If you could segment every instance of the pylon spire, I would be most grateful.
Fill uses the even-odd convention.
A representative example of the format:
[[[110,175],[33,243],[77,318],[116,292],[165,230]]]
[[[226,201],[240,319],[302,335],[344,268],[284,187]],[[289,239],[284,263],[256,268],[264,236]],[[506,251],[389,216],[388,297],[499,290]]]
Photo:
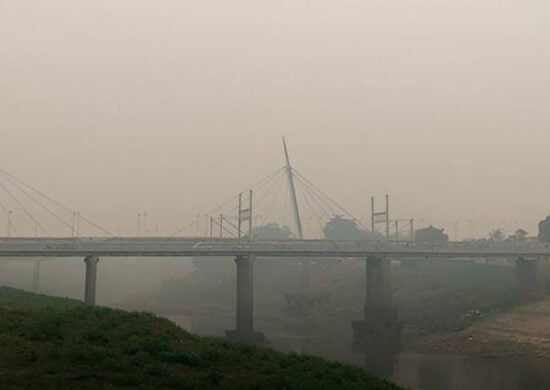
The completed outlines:
[[[285,138],[283,136],[283,145],[285,154],[286,162],[286,170],[288,182],[291,201],[293,210],[293,214],[295,223],[296,233],[298,239],[303,239],[303,233],[298,204],[297,201],[296,193],[292,168],[290,162],[290,160]]]

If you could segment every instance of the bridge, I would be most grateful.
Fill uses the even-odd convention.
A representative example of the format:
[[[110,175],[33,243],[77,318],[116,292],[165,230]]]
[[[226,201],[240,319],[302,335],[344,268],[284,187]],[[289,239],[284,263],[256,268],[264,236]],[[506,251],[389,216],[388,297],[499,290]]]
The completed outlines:
[[[72,237],[68,238],[0,238],[0,258],[32,257],[58,257],[84,258],[86,266],[84,301],[89,304],[95,304],[98,262],[100,257],[195,257],[207,262],[209,257],[222,257],[235,258],[237,277],[237,306],[236,329],[227,333],[228,337],[241,342],[260,343],[264,341],[264,334],[254,331],[253,264],[255,258],[294,258],[302,261],[307,258],[323,259],[346,258],[366,259],[365,320],[353,322],[357,345],[367,345],[366,336],[375,330],[376,336],[386,338],[388,346],[398,347],[399,333],[398,317],[392,301],[390,260],[411,261],[418,259],[451,259],[456,261],[494,258],[517,262],[519,290],[523,299],[528,300],[541,295],[543,287],[538,276],[538,268],[541,262],[550,258],[550,245],[536,242],[453,242],[437,244],[382,240],[378,241],[356,240],[254,240],[247,238],[204,238],[157,237],[151,238]]]
[[[507,242],[451,242],[438,244],[420,243],[404,241],[312,240],[251,240],[247,238],[207,238],[203,237],[189,238],[160,237],[140,238],[116,238],[81,237],[77,238],[0,238],[0,257],[85,257],[90,255],[105,257],[225,257],[248,256],[272,258],[351,258],[388,257],[405,261],[421,258],[486,259],[490,258],[536,260],[550,257],[550,245],[536,242],[511,243]]]
[[[170,237],[140,237],[140,214],[138,214],[138,237],[117,237],[98,224],[54,200],[8,172],[0,169],[0,187],[11,199],[12,205],[20,208],[35,228],[35,234],[39,229],[45,237],[11,236],[15,229],[12,219],[12,212],[0,198],[0,207],[6,217],[8,226],[6,237],[0,239],[0,259],[10,259],[58,257],[83,258],[85,262],[84,302],[95,305],[97,270],[100,257],[191,257],[208,261],[209,257],[235,258],[237,279],[236,329],[227,332],[227,336],[234,340],[252,343],[262,343],[265,337],[254,329],[253,263],[256,258],[269,258],[275,261],[282,258],[292,258],[302,263],[305,281],[312,260],[355,258],[365,260],[365,298],[364,319],[352,323],[356,344],[363,348],[374,348],[374,354],[380,347],[380,340],[384,341],[382,348],[398,348],[400,329],[397,312],[392,301],[391,274],[391,260],[404,262],[424,259],[462,261],[476,259],[501,259],[515,262],[518,272],[518,290],[522,300],[531,300],[542,296],[544,288],[541,282],[539,267],[550,258],[550,245],[531,240],[450,242],[436,244],[415,242],[413,224],[411,219],[409,240],[400,238],[397,218],[395,236],[390,236],[390,216],[388,196],[384,212],[376,212],[372,200],[371,230],[364,228],[365,238],[349,240],[305,239],[298,204],[297,190],[301,191],[302,198],[312,210],[315,203],[325,215],[340,213],[357,222],[346,210],[324,194],[301,174],[291,167],[285,143],[286,166],[260,181],[255,187],[260,203],[269,193],[269,184],[277,188],[287,178],[294,222],[293,239],[262,239],[254,236],[253,221],[253,190],[241,193],[224,204],[238,203],[225,214],[218,207],[205,215],[206,235],[199,237],[180,237],[181,228]],[[26,198],[41,211],[70,231],[70,237],[51,237],[45,224],[21,200]],[[100,237],[82,237],[79,233],[80,222],[86,223],[101,233]],[[384,234],[377,233],[376,226],[380,223],[384,224]],[[313,293],[307,282],[303,284],[305,293]],[[55,207],[66,215],[70,220],[54,211]],[[35,268],[35,279],[40,273]],[[146,223],[142,231],[147,231]]]

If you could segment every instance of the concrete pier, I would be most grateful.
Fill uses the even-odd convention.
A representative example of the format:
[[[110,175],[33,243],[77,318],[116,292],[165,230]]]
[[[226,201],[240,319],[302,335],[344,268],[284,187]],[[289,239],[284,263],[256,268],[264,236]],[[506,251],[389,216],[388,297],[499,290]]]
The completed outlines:
[[[91,305],[95,305],[96,297],[97,268],[97,265],[100,259],[96,256],[89,256],[84,259],[86,265],[85,276],[84,303]]]
[[[366,286],[365,291],[365,315],[367,316],[370,311],[374,310],[392,308],[393,306],[392,292],[391,275],[391,263],[389,259],[384,259],[376,257],[369,257],[366,262],[365,273]]]
[[[239,256],[235,259],[237,275],[237,295],[236,318],[236,329],[231,331],[226,331],[226,336],[233,341],[251,344],[261,344],[265,342],[265,337],[262,332],[254,332],[254,315],[253,276],[253,258],[246,256]]]
[[[520,257],[516,262],[518,290],[518,300],[523,303],[533,302],[542,299],[545,294],[545,287],[543,267],[543,260],[527,260]]]
[[[40,272],[41,262],[37,259],[33,264],[33,273],[32,288],[32,292],[35,293],[39,293],[40,287]]]
[[[386,375],[385,369],[392,366],[391,362],[400,349],[400,339],[401,325],[398,320],[397,309],[393,306],[391,276],[391,261],[385,258],[369,257],[366,261],[366,275],[364,320],[352,322],[352,328],[354,332],[354,350],[365,353],[366,361],[371,368],[371,372],[382,376]]]

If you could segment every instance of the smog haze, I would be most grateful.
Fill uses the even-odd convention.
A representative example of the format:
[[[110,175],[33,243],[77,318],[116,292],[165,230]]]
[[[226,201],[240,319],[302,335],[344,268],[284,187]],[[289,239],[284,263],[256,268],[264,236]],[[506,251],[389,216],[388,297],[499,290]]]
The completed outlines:
[[[461,219],[461,236],[467,235],[466,221],[473,220],[473,234],[480,237],[499,224],[511,233],[518,225],[536,235],[536,223],[548,213],[549,121],[550,87],[550,4],[540,0],[510,1],[427,1],[237,1],[76,1],[2,0],[0,8],[0,166],[111,229],[128,235],[134,233],[136,212],[147,210],[159,224],[160,234],[171,234],[176,228],[284,165],[280,136],[286,136],[295,166],[357,217],[368,218],[370,196],[392,195],[392,212],[451,229],[455,220]]]

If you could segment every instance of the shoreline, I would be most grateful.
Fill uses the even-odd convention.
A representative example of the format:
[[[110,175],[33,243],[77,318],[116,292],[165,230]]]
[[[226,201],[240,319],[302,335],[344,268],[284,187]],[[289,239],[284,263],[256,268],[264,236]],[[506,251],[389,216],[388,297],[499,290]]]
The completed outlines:
[[[529,358],[550,360],[550,297],[545,300],[531,304],[516,307],[506,312],[492,315],[471,325],[465,329],[457,332],[439,334],[427,336],[416,345],[415,351],[419,353],[444,353],[492,358]]]

